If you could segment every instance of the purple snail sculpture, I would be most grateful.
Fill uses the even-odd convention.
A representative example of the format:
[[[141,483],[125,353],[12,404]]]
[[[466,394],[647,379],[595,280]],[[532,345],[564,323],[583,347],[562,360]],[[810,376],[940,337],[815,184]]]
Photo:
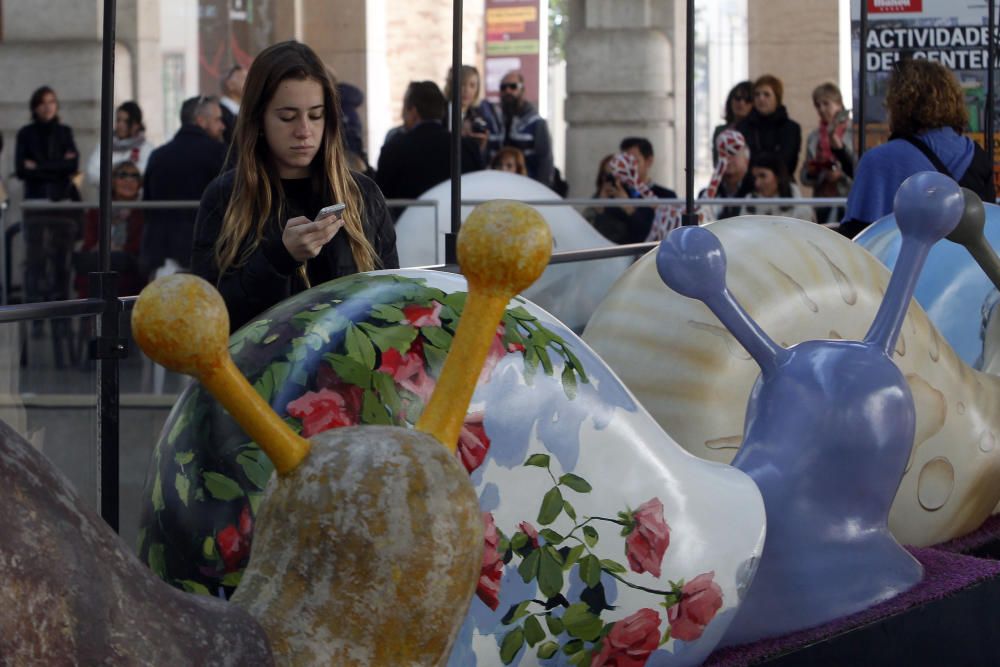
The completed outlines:
[[[956,227],[964,209],[963,195],[955,182],[939,173],[922,172],[904,181],[893,203],[903,238],[901,252],[884,298],[864,341],[812,339],[786,349],[771,339],[733,298],[726,285],[726,257],[718,239],[706,229],[691,227],[677,229],[660,245],[656,265],[663,281],[679,294],[703,301],[760,366],[761,372],[748,400],[744,440],[732,464],[755,479],[764,497],[768,530],[758,572],[722,643],[738,644],[814,626],[865,608],[903,592],[922,580],[922,567],[889,533],[886,519],[913,445],[915,428],[914,401],[904,377],[891,358],[916,281],[930,247]]]

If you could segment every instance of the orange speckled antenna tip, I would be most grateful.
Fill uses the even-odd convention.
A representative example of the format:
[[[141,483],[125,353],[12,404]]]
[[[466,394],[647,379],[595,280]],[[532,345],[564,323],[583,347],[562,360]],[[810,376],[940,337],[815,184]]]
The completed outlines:
[[[456,450],[460,430],[496,328],[510,299],[533,283],[543,272],[551,256],[552,238],[548,225],[535,209],[519,202],[496,200],[476,206],[461,228],[457,242],[458,260],[469,285],[468,297],[450,350],[435,390],[416,427],[438,439],[452,452]]]
[[[135,305],[132,316],[133,333],[138,344],[149,357],[166,368],[196,377],[226,409],[243,429],[268,455],[280,475],[296,468],[309,453],[309,442],[292,431],[256,392],[237,369],[228,352],[229,320],[225,305],[217,291],[205,280],[189,274],[176,274],[156,280],[144,288]]]

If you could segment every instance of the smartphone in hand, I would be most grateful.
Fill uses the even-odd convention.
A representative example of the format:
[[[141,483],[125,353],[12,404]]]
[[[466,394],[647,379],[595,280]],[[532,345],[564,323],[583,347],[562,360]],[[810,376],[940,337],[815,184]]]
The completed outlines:
[[[315,221],[317,222],[328,218],[330,223],[335,222],[343,217],[343,212],[347,206],[343,203],[335,203],[335,204],[322,208],[317,215]]]

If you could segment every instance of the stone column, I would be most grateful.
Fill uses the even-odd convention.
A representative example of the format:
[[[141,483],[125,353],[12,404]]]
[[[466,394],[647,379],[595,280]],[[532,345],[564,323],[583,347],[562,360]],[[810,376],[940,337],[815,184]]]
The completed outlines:
[[[680,189],[674,155],[684,145],[675,138],[676,103],[672,33],[674,2],[666,0],[574,0],[570,6],[570,34],[567,41],[567,98],[565,102],[565,116],[567,121],[566,166],[571,196],[588,197],[593,193],[595,177],[600,160],[607,154],[616,152],[621,139],[631,135],[644,136],[652,142],[656,158],[652,176],[654,180],[674,189]]]

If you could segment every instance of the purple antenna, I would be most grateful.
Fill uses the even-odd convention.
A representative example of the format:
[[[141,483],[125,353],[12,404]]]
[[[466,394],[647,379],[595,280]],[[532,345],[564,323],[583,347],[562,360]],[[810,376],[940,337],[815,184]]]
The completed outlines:
[[[898,338],[918,277],[933,244],[945,237],[956,228],[963,215],[965,203],[960,187],[953,179],[937,172],[925,171],[912,175],[901,184],[894,199],[894,213],[902,237],[900,253],[894,268],[885,297],[864,340],[881,348],[890,356]]]
[[[715,235],[705,229],[694,226],[685,226],[673,230],[661,243],[656,256],[656,263],[659,274],[665,284],[682,295],[702,301],[756,361],[765,374],[772,372],[788,352],[771,339],[733,297],[726,285],[726,259],[724,250]]]

